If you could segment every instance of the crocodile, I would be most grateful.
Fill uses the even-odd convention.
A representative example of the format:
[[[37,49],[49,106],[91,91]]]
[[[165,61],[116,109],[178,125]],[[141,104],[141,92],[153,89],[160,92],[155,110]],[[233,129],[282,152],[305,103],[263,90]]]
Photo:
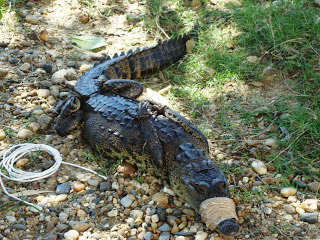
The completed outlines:
[[[209,149],[207,140],[204,135],[185,118],[178,113],[163,105],[152,102],[141,102],[136,99],[143,91],[142,85],[136,81],[122,78],[128,78],[143,77],[147,74],[168,64],[169,58],[163,61],[164,57],[160,55],[159,61],[152,62],[152,58],[158,54],[158,49],[166,49],[166,53],[174,51],[169,48],[176,48],[177,43],[185,45],[185,41],[170,40],[165,43],[159,44],[155,47],[140,51],[140,50],[103,61],[81,77],[75,88],[75,94],[70,95],[66,100],[57,121],[56,130],[60,136],[65,136],[82,127],[83,138],[90,144],[92,148],[109,158],[116,159],[123,158],[126,162],[134,164],[150,173],[169,180],[171,186],[175,193],[184,198],[194,210],[199,211],[200,205],[204,200],[216,197],[230,197],[226,178],[223,172],[209,157]],[[227,235],[233,235],[238,232],[239,226],[234,218],[222,220],[217,227],[218,231]],[[137,56],[134,60],[140,62],[136,65],[130,64],[130,56]],[[181,47],[179,51],[181,57],[185,52],[185,48]],[[149,60],[153,63],[147,64],[143,62]],[[144,57],[138,58],[141,53]],[[86,81],[89,85],[85,88]],[[98,70],[93,69],[98,66]]]
[[[171,186],[175,193],[182,197],[197,211],[204,200],[215,197],[230,197],[226,179],[223,172],[209,157],[209,147],[205,136],[186,119],[178,113],[160,104],[140,102],[120,92],[115,93],[111,92],[102,94],[98,93],[92,94],[89,99],[83,100],[80,96],[72,95],[65,104],[57,121],[56,130],[59,135],[65,136],[71,133],[74,125],[82,127],[83,137],[91,146],[96,151],[109,158],[116,159],[123,158],[126,162],[134,164],[150,173],[169,180]],[[234,218],[221,221],[217,228],[221,233],[231,235],[238,233],[239,227]],[[120,82],[132,80],[116,80]]]

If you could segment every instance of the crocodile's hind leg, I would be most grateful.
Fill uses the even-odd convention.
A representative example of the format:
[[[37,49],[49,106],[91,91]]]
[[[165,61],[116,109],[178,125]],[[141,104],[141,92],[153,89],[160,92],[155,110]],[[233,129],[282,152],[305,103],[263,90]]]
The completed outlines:
[[[145,145],[148,150],[149,150],[156,173],[157,172],[161,171],[164,167],[162,150],[162,146],[156,129],[155,128],[151,119],[150,120],[151,116],[148,110],[147,103],[142,104],[141,102],[138,106],[137,110],[137,116],[134,116],[130,114],[129,115],[139,121],[142,135],[145,140]]]
[[[102,82],[100,86],[100,91],[102,94],[105,93],[114,93],[123,96],[123,97],[132,98],[134,99],[141,95],[143,91],[143,86],[138,82],[133,80],[123,79],[113,79],[105,82]]]

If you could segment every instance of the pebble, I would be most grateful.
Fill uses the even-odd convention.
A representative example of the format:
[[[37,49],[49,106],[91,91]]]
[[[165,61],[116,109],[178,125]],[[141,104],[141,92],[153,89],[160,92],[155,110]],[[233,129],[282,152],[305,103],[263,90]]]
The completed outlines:
[[[283,218],[284,220],[289,221],[293,220],[293,219],[292,215],[284,215]]]
[[[15,64],[19,62],[20,61],[16,58],[9,58],[8,62],[11,64]]]
[[[24,72],[28,72],[30,70],[31,66],[30,64],[26,62],[27,63],[22,64],[19,69]]]
[[[144,236],[144,240],[150,240],[154,237],[153,236],[152,232],[146,232]]]
[[[175,196],[176,195],[173,190],[166,185],[165,187],[164,185],[163,192],[168,194],[172,196]]]
[[[299,218],[301,222],[302,221],[310,223],[310,224],[317,223],[318,219],[318,213],[303,213],[299,214]]]
[[[80,67],[80,69],[79,69],[81,73],[82,73],[89,70],[91,67],[92,69],[92,65],[84,64],[83,63]]]
[[[71,186],[69,182],[64,182],[66,183],[59,184],[56,189],[56,194],[68,194],[71,189]]]
[[[6,136],[6,134],[4,130],[2,129],[0,129],[0,140],[4,139]]]
[[[197,233],[194,238],[194,240],[205,240],[207,238],[208,234],[208,233],[201,231],[197,232]]]
[[[290,187],[286,187],[282,189],[281,190],[281,195],[284,197],[294,196],[297,192],[297,189]]]
[[[57,195],[55,199],[56,202],[61,202],[67,199],[68,198],[67,194],[59,194],[61,195]]]
[[[44,63],[46,64],[42,64],[41,68],[45,70],[47,74],[48,73],[51,73],[53,68],[52,65],[48,64]]]
[[[117,209],[113,209],[106,214],[110,217],[116,217],[118,214],[118,210]]]
[[[99,181],[95,179],[90,179],[87,181],[90,186],[98,186],[99,185]]]
[[[130,213],[130,217],[132,217],[134,219],[142,219],[143,215],[143,212],[141,210],[135,209],[137,210],[132,210]]]
[[[159,218],[157,214],[155,214],[151,216],[151,219],[153,223],[155,223],[159,222]]]
[[[27,229],[25,225],[21,224],[15,224],[11,226],[15,229],[22,230],[26,230]]]
[[[152,200],[155,202],[157,207],[162,208],[166,208],[168,203],[168,198],[165,193],[161,192],[157,193],[152,196]]]
[[[265,164],[261,161],[260,160],[257,160],[253,161],[251,165],[252,165],[253,169],[260,175],[263,175],[267,173],[267,168]]]
[[[38,119],[37,122],[42,130],[46,130],[49,127],[53,120],[53,118],[48,116],[45,114],[41,114]]]
[[[18,138],[23,140],[33,137],[33,132],[28,129],[21,129],[18,133]]]
[[[50,232],[54,227],[55,226],[54,222],[50,221],[49,221],[46,226],[46,232]]]
[[[39,37],[41,41],[46,42],[49,40],[49,35],[47,31],[46,30],[42,30],[39,34]]]
[[[62,69],[56,72],[52,75],[51,80],[54,84],[63,84],[66,80],[67,75],[68,73],[66,69]]]
[[[159,221],[164,222],[166,221],[166,210],[162,208],[157,208],[156,212],[157,212],[159,219]]]
[[[317,193],[320,189],[320,182],[316,182],[318,181],[310,183],[308,185],[309,190],[312,192],[313,192]]]
[[[56,228],[58,232],[62,232],[68,229],[70,227],[66,224],[59,223],[61,224],[57,224]]]
[[[50,234],[48,235],[43,239],[46,240],[57,240],[58,238],[58,236],[54,234]]]
[[[90,228],[90,224],[84,222],[76,221],[70,221],[69,225],[73,228],[71,229],[73,229],[79,232],[83,232],[89,229]]]
[[[224,158],[224,154],[222,153],[218,153],[220,154],[217,154],[216,158],[219,160],[223,160]]]
[[[296,207],[296,209],[295,209],[298,214],[305,213],[305,210],[300,207]]]
[[[313,212],[317,211],[318,207],[318,200],[316,199],[307,199],[301,203],[300,207],[306,211],[309,212]]]
[[[6,77],[9,71],[5,69],[1,69],[0,67],[0,78],[2,78]]]
[[[83,23],[85,23],[89,22],[89,18],[90,20],[89,15],[89,14],[85,12],[83,13],[81,13],[78,17],[79,21]]]
[[[277,147],[277,141],[274,139],[266,139],[265,141],[265,145],[270,147],[274,149]]]
[[[73,189],[78,192],[84,190],[85,189],[85,185],[83,183],[79,182],[75,182],[73,186]]]
[[[272,213],[272,209],[268,207],[264,207],[263,210],[264,213],[268,215],[270,215]]]
[[[77,211],[77,216],[80,217],[86,217],[87,215],[87,213],[81,209]]]
[[[120,173],[124,174],[125,177],[129,176],[131,174],[136,172],[136,168],[132,165],[128,163],[127,164],[126,162],[122,164],[117,167],[117,172]]]
[[[59,215],[59,219],[60,223],[66,223],[68,218],[68,214],[67,214],[63,212],[62,211]]]
[[[162,224],[158,229],[159,231],[164,232],[170,232],[170,226],[166,223]]]
[[[6,216],[6,219],[10,225],[11,224],[17,222],[17,219],[13,216]]]
[[[118,190],[120,187],[119,183],[117,182],[113,182],[111,186],[112,189]]]
[[[36,217],[34,217],[30,218],[32,217],[26,219],[27,226],[28,225],[31,227],[33,227],[39,224],[39,219]]]
[[[100,182],[99,185],[99,191],[102,192],[110,190],[111,185],[110,182]]]
[[[170,240],[170,233],[168,232],[162,232],[159,237],[158,240]]]
[[[71,230],[67,231],[64,235],[64,239],[69,240],[76,240],[79,236],[80,235],[78,231],[74,230]]]
[[[120,200],[121,205],[125,207],[128,207],[132,204],[133,200],[131,196],[129,195],[126,196]]]
[[[299,188],[303,188],[303,189],[307,187],[307,184],[305,182],[297,180],[293,180],[293,184],[294,186]]]
[[[249,177],[243,177],[242,182],[245,184],[249,182]]]
[[[23,159],[19,159],[16,163],[16,167],[21,167],[28,163],[29,160],[26,158],[21,158]]]
[[[33,15],[27,15],[25,19],[26,19],[27,22],[33,24],[37,24],[39,22],[39,18],[38,20],[37,16]]]
[[[47,89],[39,89],[35,92],[37,92],[38,97],[46,98],[50,96],[50,91]]]
[[[289,205],[284,205],[283,208],[287,213],[292,214],[296,213],[296,209],[291,205],[287,204]]]

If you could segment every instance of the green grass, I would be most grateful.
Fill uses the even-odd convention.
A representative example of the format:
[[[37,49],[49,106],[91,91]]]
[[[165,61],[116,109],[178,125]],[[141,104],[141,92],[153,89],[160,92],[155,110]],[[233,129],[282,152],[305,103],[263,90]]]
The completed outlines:
[[[175,87],[168,96],[175,101],[183,103],[183,107],[195,124],[213,140],[223,140],[222,136],[230,136],[230,139],[236,139],[229,146],[233,148],[239,148],[243,140],[262,133],[264,138],[276,138],[279,146],[269,154],[259,153],[263,160],[272,163],[284,177],[301,170],[303,175],[311,180],[320,180],[320,174],[318,170],[320,162],[320,76],[319,72],[320,52],[320,30],[319,9],[310,1],[297,0],[269,1],[240,1],[240,6],[228,4],[223,12],[213,9],[209,1],[203,1],[203,5],[194,9],[180,1],[148,0],[150,18],[147,19],[147,27],[152,29],[155,33],[163,36],[161,29],[174,36],[188,31],[197,18],[199,22],[199,37],[196,49],[178,64],[162,73]],[[249,97],[244,96],[243,91],[239,91],[240,86],[248,86],[252,81],[257,82],[262,81],[262,85],[270,89],[274,86],[279,89],[272,99],[264,96],[261,88],[248,88]],[[257,56],[259,61],[252,63],[246,60],[248,56]],[[270,83],[263,80],[275,73],[277,77]],[[270,125],[270,130],[263,132]],[[210,105],[215,105],[213,111]],[[234,87],[227,86],[234,83]]]

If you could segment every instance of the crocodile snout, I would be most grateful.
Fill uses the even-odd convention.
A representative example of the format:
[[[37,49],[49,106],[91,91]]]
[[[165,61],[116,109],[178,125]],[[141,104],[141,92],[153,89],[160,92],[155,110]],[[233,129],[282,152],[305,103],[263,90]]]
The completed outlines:
[[[217,229],[220,233],[227,235],[233,235],[237,234],[239,230],[239,226],[235,219],[231,218],[223,221],[218,224]]]

